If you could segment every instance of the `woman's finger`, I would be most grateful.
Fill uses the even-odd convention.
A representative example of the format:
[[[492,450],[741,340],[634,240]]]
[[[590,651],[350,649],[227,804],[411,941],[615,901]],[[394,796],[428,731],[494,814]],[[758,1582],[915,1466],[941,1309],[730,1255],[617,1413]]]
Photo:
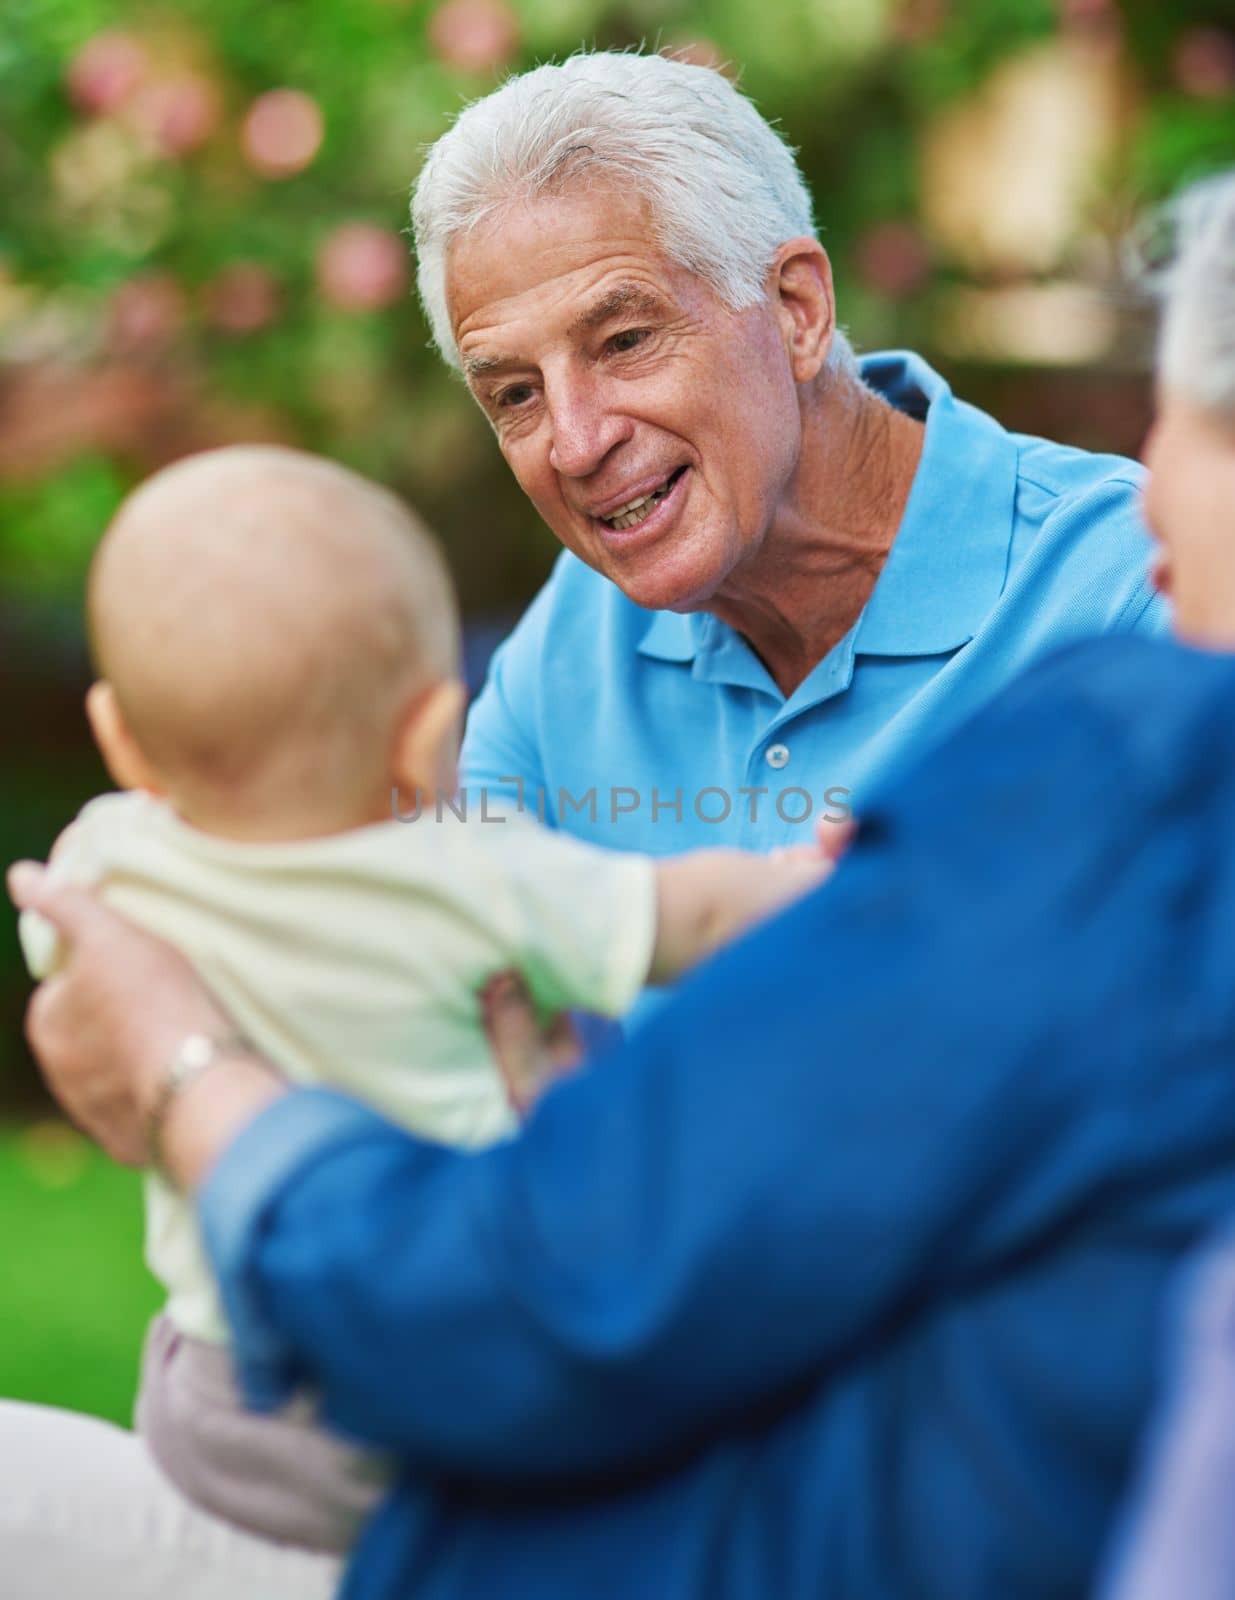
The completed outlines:
[[[9,895],[19,910],[36,912],[54,926],[69,945],[76,945],[93,934],[101,934],[114,924],[113,914],[106,911],[89,890],[52,880],[45,866],[33,861],[19,861],[9,868],[6,878]]]

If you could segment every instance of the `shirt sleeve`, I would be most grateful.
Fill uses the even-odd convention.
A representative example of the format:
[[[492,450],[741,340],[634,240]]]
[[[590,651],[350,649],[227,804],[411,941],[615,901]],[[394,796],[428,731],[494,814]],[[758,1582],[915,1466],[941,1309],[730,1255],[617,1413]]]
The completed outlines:
[[[1163,973],[1179,973],[1176,924],[1129,865],[1157,825],[1108,721],[1079,700],[1050,695],[984,716],[980,746],[970,730],[870,813],[831,882],[694,973],[664,1008],[617,1049],[546,1094],[517,1141],[472,1155],[432,1148],[364,1113],[306,1144],[267,1182],[251,1178],[295,1106],[271,1109],[220,1158],[199,1199],[228,1304],[248,1307],[236,1339],[242,1374],[251,1372],[254,1334],[321,1390],[325,1419],[427,1471],[500,1481],[558,1481],[654,1465],[810,1380],[1054,1236],[1097,1197],[1148,1181],[1155,1163],[1188,1161],[1214,1122],[1163,1088],[1180,1045],[1170,1029],[1189,1011],[1183,995],[1162,993]],[[1156,1004],[1127,1014],[1133,997],[1154,993]]]
[[[1150,574],[1153,546],[1142,514],[1143,474],[1128,476],[1123,470],[1075,494],[1063,495],[1043,525],[1041,539],[1043,558],[1058,560],[1061,552],[1070,551],[1082,562],[1086,580],[1072,599],[1070,612],[1059,619],[1068,621],[1078,637],[1106,632],[1158,637],[1171,633],[1170,605],[1155,591]]]
[[[656,864],[645,856],[608,850],[512,817],[507,827],[491,831],[486,842],[501,851],[501,870],[510,895],[519,944],[517,960],[537,1003],[551,1011],[576,1008],[616,1018],[628,1012],[648,978],[657,932]]]
[[[1169,638],[1173,629],[1173,618],[1169,603],[1157,593],[1148,578],[1129,602],[1122,619],[1124,631],[1135,633],[1150,638]]]

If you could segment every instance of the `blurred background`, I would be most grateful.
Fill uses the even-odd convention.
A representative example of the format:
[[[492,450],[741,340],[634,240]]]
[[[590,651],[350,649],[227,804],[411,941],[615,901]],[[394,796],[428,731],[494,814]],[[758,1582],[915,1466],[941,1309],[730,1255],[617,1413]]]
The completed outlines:
[[[480,414],[433,354],[411,287],[406,196],[424,151],[464,100],[486,92],[506,73],[588,46],[662,49],[731,74],[799,149],[837,276],[841,315],[859,349],[907,343],[925,353],[963,394],[1013,426],[1094,448],[1136,453],[1149,417],[1152,310],[1121,273],[1130,243],[1147,239],[1154,206],[1184,182],[1235,160],[1235,0],[467,0],[163,0],[6,0],[0,18],[0,773],[0,860],[40,855],[88,796],[108,786],[80,712],[89,674],[80,621],[82,582],[91,551],[120,496],[145,473],[185,452],[241,439],[290,441],[337,457],[403,491],[442,533],[466,610],[471,675],[544,578],[556,548],[510,480]],[[26,981],[7,905],[0,940],[0,1394],[54,1401],[127,1420],[141,1326],[157,1297],[140,1264],[137,1179],[110,1166],[50,1113],[20,1037]]]

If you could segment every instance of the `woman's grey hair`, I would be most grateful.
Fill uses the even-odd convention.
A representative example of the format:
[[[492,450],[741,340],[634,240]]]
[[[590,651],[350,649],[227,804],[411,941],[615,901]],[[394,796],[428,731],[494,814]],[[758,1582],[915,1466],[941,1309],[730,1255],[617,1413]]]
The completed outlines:
[[[611,175],[638,188],[649,200],[655,239],[668,258],[701,276],[734,311],[750,307],[764,298],[766,273],[778,247],[790,238],[815,234],[811,199],[791,149],[748,100],[720,72],[652,54],[588,52],[526,72],[464,108],[449,131],[432,146],[413,191],[412,212],[420,293],[436,345],[450,366],[461,368],[446,301],[445,264],[450,242],[514,202],[539,195],[578,177]],[[855,366],[852,348],[838,328],[828,362],[832,368]]]
[[[1235,423],[1235,169],[1192,185],[1170,208],[1176,236],[1175,256],[1164,277],[1165,303],[1160,335],[1158,369],[1163,383],[1205,409]]]

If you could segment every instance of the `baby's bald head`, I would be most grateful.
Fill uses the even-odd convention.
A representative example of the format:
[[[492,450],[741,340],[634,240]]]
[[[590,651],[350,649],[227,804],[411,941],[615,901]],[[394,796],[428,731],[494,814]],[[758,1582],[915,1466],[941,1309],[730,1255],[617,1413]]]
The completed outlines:
[[[237,446],[190,457],[156,474],[126,499],[99,545],[88,580],[88,625],[96,668],[111,685],[128,731],[169,790],[274,801],[292,794],[347,804],[353,792],[376,792],[386,780],[399,715],[418,691],[457,672],[458,623],[446,566],[425,530],[395,496],[335,463],[282,447]]]

